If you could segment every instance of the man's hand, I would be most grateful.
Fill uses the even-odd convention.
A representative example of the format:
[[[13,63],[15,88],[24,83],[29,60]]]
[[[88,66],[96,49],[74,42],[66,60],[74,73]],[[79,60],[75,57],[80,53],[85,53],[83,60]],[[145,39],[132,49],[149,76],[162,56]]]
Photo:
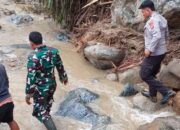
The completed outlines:
[[[68,84],[68,80],[66,80],[62,82],[64,83],[62,84],[67,85]]]
[[[149,57],[151,53],[149,50],[145,49],[145,52],[144,50],[145,57]]]
[[[26,95],[25,100],[28,105],[31,105],[32,104],[30,100],[31,98],[31,96],[30,95]]]

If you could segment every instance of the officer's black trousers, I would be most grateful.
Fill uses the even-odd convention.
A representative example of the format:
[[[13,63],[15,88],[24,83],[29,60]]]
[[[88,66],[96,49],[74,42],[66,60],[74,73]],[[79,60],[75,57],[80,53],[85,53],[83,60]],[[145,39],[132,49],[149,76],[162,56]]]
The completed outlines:
[[[156,77],[156,76],[159,72],[161,67],[161,63],[164,58],[165,58],[165,54],[163,55],[155,56],[151,56],[144,59],[142,64],[141,65],[140,75],[143,81],[145,81],[149,86],[150,95],[153,97],[157,95],[157,92],[160,92],[163,96],[167,94],[167,93],[170,89],[163,85],[163,83],[157,80]]]

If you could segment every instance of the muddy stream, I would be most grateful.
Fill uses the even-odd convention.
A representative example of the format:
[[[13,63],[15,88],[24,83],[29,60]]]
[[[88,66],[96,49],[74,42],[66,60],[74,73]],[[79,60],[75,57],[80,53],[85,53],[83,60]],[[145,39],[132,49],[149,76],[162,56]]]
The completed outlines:
[[[34,31],[39,31],[43,34],[45,43],[50,46],[58,48],[69,76],[69,86],[62,86],[58,80],[58,85],[57,90],[55,94],[55,101],[52,110],[52,114],[56,124],[58,126],[58,130],[90,130],[92,125],[73,120],[73,119],[56,116],[54,114],[57,110],[57,108],[69,91],[73,90],[77,88],[86,88],[100,95],[100,98],[92,103],[90,105],[93,110],[99,113],[107,115],[111,117],[112,123],[105,129],[110,130],[135,130],[141,125],[151,121],[157,117],[164,116],[173,115],[173,113],[165,112],[158,113],[154,114],[147,114],[132,108],[132,104],[129,99],[118,97],[122,89],[122,85],[116,82],[108,81],[106,78],[106,72],[104,71],[98,70],[92,66],[79,54],[75,52],[75,48],[69,43],[63,43],[57,40],[56,37],[59,27],[50,19],[44,19],[43,15],[30,14],[34,20],[32,23],[19,25],[18,26],[8,21],[11,16],[6,16],[4,15],[0,16],[0,25],[2,26],[2,30],[0,30],[0,46],[14,45],[19,44],[28,44],[27,40],[29,32]],[[26,62],[27,54],[31,51],[28,49],[16,48],[15,53],[18,57],[20,62],[18,62],[19,67],[12,67],[6,66],[10,82],[10,89],[15,105],[15,112],[14,110],[15,118],[20,126],[21,130],[45,130],[44,126],[40,123],[31,115],[32,111],[32,106],[27,106],[24,100],[25,94],[24,94],[26,75]],[[13,3],[8,4],[4,4],[6,0],[0,0],[0,9],[16,10],[16,14],[28,14],[22,10],[21,5],[16,5]],[[5,123],[0,125],[0,130],[9,130]]]

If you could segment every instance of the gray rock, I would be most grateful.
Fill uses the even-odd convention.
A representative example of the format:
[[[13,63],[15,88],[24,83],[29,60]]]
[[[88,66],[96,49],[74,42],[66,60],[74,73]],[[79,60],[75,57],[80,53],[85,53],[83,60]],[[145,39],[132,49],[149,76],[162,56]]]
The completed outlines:
[[[123,97],[136,95],[138,92],[135,88],[136,87],[132,84],[128,83],[124,86],[124,90],[121,92],[120,96],[124,96]]]
[[[5,54],[4,56],[8,58],[8,59],[15,60],[17,59],[17,55],[16,55],[12,53],[13,54]]]
[[[91,83],[95,84],[100,82],[101,81],[97,78],[93,78],[92,80],[91,78]]]
[[[112,25],[116,25],[119,24],[132,27],[137,30],[142,30],[144,25],[143,18],[141,14],[141,12],[138,8],[143,0],[133,1],[135,0],[114,0],[112,6],[111,10],[112,18]],[[171,28],[180,28],[180,22],[179,24],[180,16],[180,1],[178,0],[153,0],[153,1],[155,4],[157,11],[164,15],[167,19]]]
[[[173,61],[169,63],[167,67],[168,67],[169,72],[173,74],[179,78],[180,81],[180,59],[174,59]]]
[[[108,74],[106,77],[108,80],[113,81],[117,81],[118,79],[117,75],[114,73],[110,73],[112,74]]]
[[[81,88],[77,89],[73,91],[69,92],[69,93],[67,97],[71,100],[72,99],[78,98],[78,100],[79,100],[86,104],[92,102],[92,101],[97,99],[98,97],[99,99],[99,95],[96,94],[84,88]]]
[[[176,21],[179,21],[180,19],[180,2],[177,1],[179,0],[170,0],[172,1],[167,1],[164,5],[162,12],[162,13],[167,19],[169,23],[168,24],[170,28],[176,29],[180,29],[180,23]]]
[[[93,111],[87,104],[91,102],[99,97],[98,95],[83,88],[79,88],[79,89],[69,92],[69,93],[64,101],[61,103],[58,111],[57,114],[58,115],[66,117],[69,117],[74,119],[77,120],[87,123],[91,123],[93,126],[93,128],[92,129],[100,125],[100,126],[109,124],[110,122],[110,117],[102,115],[99,114]]]
[[[123,84],[129,83],[133,84],[137,84],[142,82],[140,75],[139,76],[140,67],[135,67],[133,68],[128,70],[122,73],[119,73],[119,82]]]
[[[20,0],[23,1],[28,4],[39,3],[40,3],[41,0]]]
[[[4,47],[0,47],[0,53],[3,54],[9,54],[15,51],[14,50],[14,49],[10,47],[6,46],[2,46]]]
[[[178,114],[180,115],[180,93],[179,91],[173,99],[172,102],[171,106],[172,105],[173,106],[173,110]]]
[[[56,36],[57,40],[64,42],[68,42],[70,38],[69,34],[66,32],[61,32]]]
[[[92,65],[99,69],[100,69],[104,70],[109,69],[113,67],[110,62],[111,61],[102,60],[98,60],[85,57]]]
[[[135,85],[134,84],[134,89],[139,92],[141,92],[146,89],[149,88],[148,84],[147,84],[144,82],[140,83],[139,83]]]
[[[15,10],[11,10],[5,9],[3,11],[4,15],[10,16],[11,15],[16,14]]]
[[[17,49],[31,49],[29,44],[13,44],[9,46],[9,47]]]
[[[117,49],[113,47],[109,47],[101,44],[96,44],[98,45],[87,46],[84,50],[84,52],[85,58],[97,68],[102,69],[109,69],[113,67],[112,62],[117,65],[119,65],[121,63],[125,56],[125,52],[121,50]]]
[[[15,1],[11,0],[6,0],[1,2],[3,3],[1,4],[8,5],[9,5],[13,3]]]
[[[0,126],[1,130],[9,130],[9,126],[6,124],[0,124]]]
[[[141,93],[138,94],[133,97],[133,107],[142,111],[144,111],[150,113],[154,112],[166,107],[167,106],[161,105],[158,103],[154,103],[147,98],[142,95]]]
[[[3,61],[3,59],[0,55],[0,63],[4,62]]]
[[[99,119],[98,117],[96,125],[92,127],[92,130],[106,130],[107,128],[107,123],[108,125],[111,121],[110,117],[102,115],[103,116],[99,116]]]
[[[10,22],[17,25],[28,23],[32,22],[33,20],[33,18],[29,15],[12,15],[10,19]]]
[[[164,67],[163,66],[159,75],[159,79],[167,86],[171,88],[180,89],[180,78],[179,78],[175,75],[173,73],[169,72],[169,67],[165,66]]]
[[[161,117],[157,118],[151,123],[146,124],[139,127],[138,130],[180,130],[180,125],[179,121],[180,123],[180,118],[175,117],[171,116],[172,117]]]
[[[16,3],[25,3],[25,0],[15,0]]]

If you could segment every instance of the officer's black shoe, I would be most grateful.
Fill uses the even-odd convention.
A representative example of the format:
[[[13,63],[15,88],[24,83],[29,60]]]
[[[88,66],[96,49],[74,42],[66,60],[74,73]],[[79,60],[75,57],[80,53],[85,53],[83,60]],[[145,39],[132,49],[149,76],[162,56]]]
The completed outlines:
[[[150,99],[152,102],[157,103],[157,97],[155,96],[153,97],[151,96],[149,91],[144,90],[140,93],[142,93],[142,95]]]
[[[173,98],[176,94],[177,93],[173,91],[169,91],[166,95],[164,95],[160,103],[162,104],[160,105],[163,105],[167,103],[172,96]]]

